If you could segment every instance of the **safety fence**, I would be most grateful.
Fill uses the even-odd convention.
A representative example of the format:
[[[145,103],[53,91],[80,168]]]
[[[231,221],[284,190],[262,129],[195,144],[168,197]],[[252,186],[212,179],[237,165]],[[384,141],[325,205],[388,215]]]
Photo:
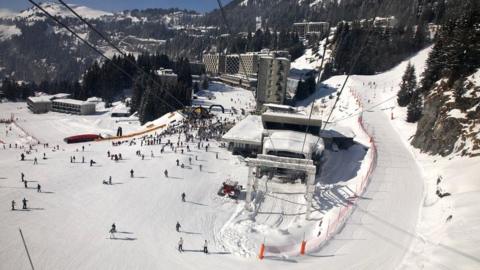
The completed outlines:
[[[8,116],[0,116],[0,124],[6,124],[4,125],[11,124],[14,120],[14,115],[12,114]],[[0,144],[5,144],[5,142],[4,141],[0,139]]]
[[[40,140],[28,132],[18,123],[18,118],[11,123],[11,124],[15,126],[17,128],[22,132],[23,132],[26,137],[28,137],[32,138],[36,145],[41,143]]]
[[[259,258],[263,259],[266,254],[274,256],[279,255],[296,256],[303,255],[307,252],[314,252],[319,250],[340,231],[344,226],[346,222],[353,212],[357,201],[365,191],[371,179],[377,164],[377,148],[373,130],[370,130],[364,120],[361,113],[358,118],[358,123],[362,130],[368,137],[370,145],[369,152],[369,162],[367,171],[362,177],[360,183],[357,183],[354,190],[355,193],[353,197],[348,198],[348,202],[341,206],[336,215],[328,217],[328,223],[324,222],[327,220],[321,220],[327,225],[322,224],[320,233],[315,238],[305,239],[301,242],[282,246],[273,246],[262,243],[260,247]],[[350,89],[351,94],[355,99],[357,104],[362,111],[363,109],[363,103],[358,94]]]

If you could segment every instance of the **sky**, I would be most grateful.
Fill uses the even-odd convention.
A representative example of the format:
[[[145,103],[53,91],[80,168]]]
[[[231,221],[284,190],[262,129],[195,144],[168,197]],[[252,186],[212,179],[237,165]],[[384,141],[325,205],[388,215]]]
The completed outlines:
[[[122,11],[128,9],[164,8],[176,7],[183,9],[191,9],[203,12],[212,10],[217,7],[217,0],[65,0],[66,3],[69,3],[83,5],[95,9],[106,11]],[[19,11],[30,7],[32,5],[26,0],[0,0],[0,10],[3,9],[14,11]],[[225,4],[232,0],[221,0]],[[37,0],[37,2],[48,2],[44,0]],[[49,2],[57,2],[52,0]]]

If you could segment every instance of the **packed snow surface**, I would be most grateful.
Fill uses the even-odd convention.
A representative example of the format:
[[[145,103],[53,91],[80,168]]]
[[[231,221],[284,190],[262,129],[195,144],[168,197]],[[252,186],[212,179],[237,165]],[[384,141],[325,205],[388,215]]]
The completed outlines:
[[[397,227],[412,239],[412,244],[403,246],[406,255],[401,262],[399,269],[480,269],[480,248],[478,244],[480,240],[480,198],[480,184],[477,179],[480,172],[480,158],[461,157],[458,152],[446,157],[427,155],[412,147],[410,143],[416,130],[416,124],[406,123],[406,108],[399,107],[396,101],[396,96],[402,76],[409,62],[415,66],[417,78],[421,78],[431,46],[387,72],[372,76],[352,76],[350,82],[347,86],[358,96],[365,105],[366,109],[365,117],[376,114],[383,113],[384,123],[377,134],[382,134],[393,129],[390,140],[400,138],[408,151],[407,156],[409,160],[414,160],[420,169],[420,176],[419,180],[423,186],[423,192],[419,212],[419,218],[415,228],[401,226]],[[418,192],[418,184],[407,186],[402,197],[410,197]],[[400,153],[396,153],[392,160],[396,162],[387,170],[397,170],[399,166],[403,167],[405,163],[398,160]],[[448,113],[452,117],[464,117],[462,112],[453,110]],[[441,198],[437,195],[437,191],[452,194]],[[387,241],[395,240],[389,235],[380,235]],[[412,181],[406,177],[402,177],[401,181]],[[383,158],[380,152],[378,158]],[[399,243],[390,242],[395,245]]]
[[[404,122],[404,112],[395,105],[395,93],[406,65],[406,61],[388,72],[372,76],[352,76],[330,121],[352,129],[356,143],[347,150],[325,149],[321,173],[316,178],[312,218],[305,221],[305,186],[299,182],[285,184],[275,179],[262,178],[254,200],[254,211],[245,210],[242,196],[238,201],[216,195],[222,183],[229,179],[245,186],[248,171],[242,158],[231,154],[215,140],[209,140],[210,150],[197,149],[197,141],[191,144],[192,151],[183,153],[167,150],[160,155],[161,145],[140,145],[138,137],[136,145],[123,144],[115,147],[108,141],[68,145],[62,142],[64,137],[85,133],[115,134],[117,127],[122,126],[124,134],[144,130],[151,124],[165,127],[176,125],[181,118],[174,122],[170,113],[142,127],[134,118],[110,118],[110,111],[99,104],[96,115],[76,116],[54,113],[36,115],[29,113],[25,103],[0,103],[0,119],[16,118],[15,124],[0,124],[0,228],[0,269],[31,269],[18,230],[22,229],[35,269],[301,269],[435,269],[478,269],[480,253],[478,246],[480,231],[478,201],[478,159],[428,157],[412,149],[408,142],[415,127]],[[207,90],[201,91],[193,102],[204,107],[219,103],[226,109],[224,114],[215,106],[213,111],[217,117],[238,121],[243,118],[239,109],[252,110],[255,101],[251,92],[213,82]],[[328,97],[336,93],[345,76],[331,78],[300,106],[308,109],[312,103],[314,117],[324,117],[334,101]],[[326,244],[319,241],[340,210],[353,203],[353,213]],[[373,135],[377,151],[376,166],[364,193],[355,194],[371,165],[372,149],[370,140],[358,123],[359,115],[363,118],[365,130]],[[421,73],[429,48],[410,59]],[[443,178],[439,188],[453,195],[441,199],[434,197],[439,173]],[[10,201],[15,200],[19,209],[23,197],[28,200],[29,210],[10,211]],[[256,258],[260,245],[265,240],[266,256],[262,262]],[[297,256],[302,238],[307,241],[307,256]],[[19,161],[22,150],[14,146],[33,147],[24,161]],[[123,154],[124,160],[116,162],[107,157],[107,152]],[[109,238],[108,231],[114,221],[118,231],[116,240]],[[184,239],[184,253],[178,253],[176,246],[180,236]],[[201,252],[204,240],[208,240],[210,253],[206,255]],[[173,134],[161,139],[177,142],[179,134]],[[22,171],[29,182],[26,189],[20,179]],[[182,225],[180,233],[174,230],[177,220]],[[112,175],[112,185],[101,184]],[[41,184],[43,192],[35,192],[36,184]],[[186,192],[186,202],[182,202],[179,195]],[[145,158],[135,155],[136,150],[144,154]],[[166,168],[170,174],[168,178],[162,173]],[[76,162],[70,163],[71,156],[76,156]],[[176,166],[177,159],[186,167]],[[135,173],[133,178],[128,174],[132,168]],[[97,163],[92,166],[87,163],[91,159]],[[46,148],[36,141],[50,144]],[[32,164],[35,157],[39,160],[38,165]]]

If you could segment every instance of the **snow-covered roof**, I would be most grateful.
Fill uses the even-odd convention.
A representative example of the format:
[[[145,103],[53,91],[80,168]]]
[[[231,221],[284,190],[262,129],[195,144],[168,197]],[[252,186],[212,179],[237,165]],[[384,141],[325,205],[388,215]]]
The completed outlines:
[[[115,106],[115,107],[111,109],[111,113],[118,113],[127,114],[131,111],[129,109],[125,104],[121,103]]]
[[[83,105],[90,104],[95,105],[92,103],[86,102],[81,100],[69,99],[56,99],[52,101],[54,102],[67,104],[76,105]]]
[[[300,132],[294,131],[280,130],[276,130],[271,132],[269,136],[264,138],[264,153],[268,153],[268,151],[285,151],[287,152],[304,154],[307,157],[311,157],[312,152],[320,152],[324,150],[324,145],[323,141],[320,137],[307,133]]]
[[[278,104],[270,103],[266,103],[262,105],[266,107],[269,109],[276,110],[289,111],[293,112],[297,111],[297,108],[288,105]]]
[[[68,98],[71,94],[65,93],[59,93],[51,95],[41,92],[37,92],[36,95],[28,98],[31,102],[39,103],[37,102],[50,102],[55,99],[64,99]]]
[[[71,96],[71,94],[67,93],[59,93],[49,96],[52,98],[61,99],[65,99]]]
[[[102,102],[102,99],[99,97],[91,97],[86,100],[87,102],[96,103]]]
[[[34,103],[50,103],[51,101],[51,97],[49,96],[40,96],[36,97],[28,97],[28,100]]]
[[[228,142],[234,142],[250,144],[257,145],[261,145],[262,141],[262,134],[264,130],[260,116],[256,115],[249,115],[239,122],[233,127],[224,135],[223,135],[222,139]]]
[[[274,122],[286,124],[304,125],[315,126],[320,126],[322,122],[322,118],[318,116],[313,115],[309,117],[307,113],[303,111],[297,111],[293,113],[289,112],[267,111],[262,114],[262,122]]]

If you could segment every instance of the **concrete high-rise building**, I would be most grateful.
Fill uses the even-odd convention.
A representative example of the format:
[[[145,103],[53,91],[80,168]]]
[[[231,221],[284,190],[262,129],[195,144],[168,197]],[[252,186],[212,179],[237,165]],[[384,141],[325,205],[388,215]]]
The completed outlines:
[[[256,94],[257,108],[260,109],[264,103],[268,103],[283,104],[285,100],[287,85],[287,78],[290,67],[290,61],[286,58],[277,58],[270,56],[262,56],[259,61],[258,80]]]
[[[214,54],[204,54],[203,57],[203,62],[205,66],[205,70],[208,74],[217,75],[225,72],[225,55],[224,55],[216,53]]]
[[[256,76],[258,72],[258,67],[260,55],[256,53],[249,52],[249,53],[240,54],[240,60],[239,73],[246,76]]]
[[[225,55],[225,68],[224,73],[231,74],[235,74],[239,73],[239,69],[240,61],[239,56],[240,55],[236,54]]]

